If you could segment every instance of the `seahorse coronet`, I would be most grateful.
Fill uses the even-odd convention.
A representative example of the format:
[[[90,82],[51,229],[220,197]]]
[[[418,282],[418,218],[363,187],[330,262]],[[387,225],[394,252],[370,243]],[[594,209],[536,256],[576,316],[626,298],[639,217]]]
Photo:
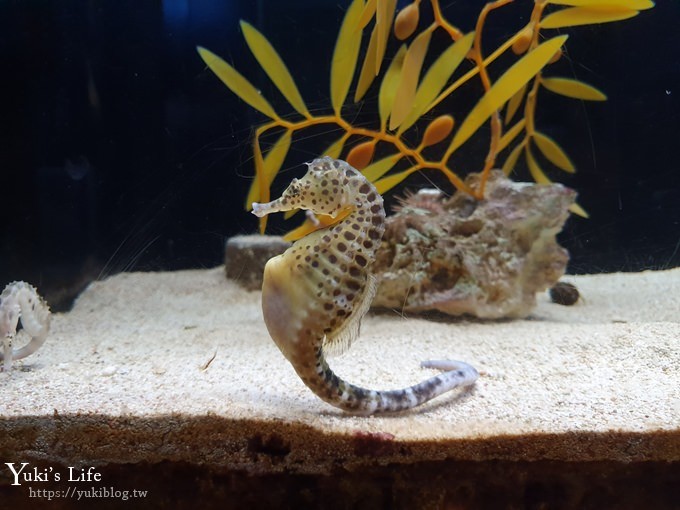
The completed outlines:
[[[293,179],[280,198],[265,204],[254,203],[252,213],[259,217],[276,212],[301,209],[333,217],[349,212],[340,221],[326,228],[314,231],[296,242],[282,254],[269,260],[265,267],[262,291],[262,306],[264,320],[271,337],[305,384],[318,396],[327,402],[344,410],[363,414],[400,411],[414,407],[456,387],[472,385],[478,377],[477,370],[463,362],[452,362],[451,367],[455,368],[407,388],[387,391],[370,390],[353,385],[337,377],[327,364],[325,353],[330,350],[344,352],[358,335],[361,320],[366,313],[375,294],[376,280],[372,272],[372,266],[385,229],[385,212],[382,198],[374,186],[357,170],[345,162],[325,156],[308,163],[307,173],[301,178]]]

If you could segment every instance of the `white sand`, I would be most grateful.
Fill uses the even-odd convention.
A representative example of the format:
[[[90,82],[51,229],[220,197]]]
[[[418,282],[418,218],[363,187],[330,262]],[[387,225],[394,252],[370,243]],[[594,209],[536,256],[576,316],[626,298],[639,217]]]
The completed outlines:
[[[271,341],[261,317],[259,292],[247,292],[225,279],[221,268],[165,273],[122,274],[91,285],[69,313],[54,315],[50,337],[41,351],[16,364],[12,374],[0,373],[0,450],[28,451],[22,434],[36,434],[43,440],[36,456],[125,462],[146,459],[204,460],[231,465],[247,462],[245,442],[255,434],[280,433],[294,457],[312,461],[331,458],[354,440],[365,437],[412,447],[395,455],[479,459],[499,458],[587,460],[680,460],[680,268],[662,272],[571,277],[585,299],[572,307],[554,305],[544,295],[530,320],[491,322],[456,320],[448,322],[401,317],[397,312],[367,316],[359,339],[346,355],[331,360],[331,367],[352,383],[385,390],[417,383],[435,372],[418,368],[422,359],[454,358],[476,365],[482,376],[471,392],[441,397],[418,410],[394,416],[360,417],[346,415],[318,399],[306,388]],[[84,441],[81,448],[53,443],[59,434],[47,425],[56,421],[74,429],[72,442]],[[166,433],[159,448],[143,444]],[[141,445],[128,444],[125,434],[133,434]],[[220,440],[231,445],[220,450]]]

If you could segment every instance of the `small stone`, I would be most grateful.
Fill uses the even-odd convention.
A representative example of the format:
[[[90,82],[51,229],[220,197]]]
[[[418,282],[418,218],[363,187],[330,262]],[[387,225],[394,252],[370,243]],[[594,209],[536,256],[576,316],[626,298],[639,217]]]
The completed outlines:
[[[572,306],[579,300],[580,296],[579,292],[575,285],[565,282],[558,282],[548,291],[552,302],[558,304],[566,306]]]
[[[117,373],[118,369],[118,367],[114,365],[113,365],[105,367],[102,371],[102,375],[106,377],[108,377],[112,376]]]
[[[291,244],[279,236],[247,235],[240,235],[229,238],[226,243],[225,254],[225,266],[227,278],[235,281],[248,290],[261,290],[264,267],[269,259],[284,252]]]

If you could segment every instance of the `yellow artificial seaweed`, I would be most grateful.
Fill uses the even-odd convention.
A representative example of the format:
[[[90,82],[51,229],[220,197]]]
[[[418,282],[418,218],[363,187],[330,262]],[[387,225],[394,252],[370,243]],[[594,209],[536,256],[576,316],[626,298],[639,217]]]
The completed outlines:
[[[508,102],[506,110],[505,124],[508,125],[518,110],[526,93],[527,85],[525,84],[520,90],[516,92]]]
[[[405,120],[400,124],[398,133],[402,133],[414,124],[422,115],[428,111],[429,106],[432,102],[442,90],[450,78],[462,62],[472,46],[475,34],[472,31],[454,43],[438,57],[438,58],[430,67],[422,80],[418,86],[412,104],[411,109]]]
[[[231,91],[252,107],[274,120],[278,120],[279,117],[264,97],[261,96],[258,90],[250,84],[250,82],[231,66],[215,54],[202,47],[197,47],[198,53],[206,64],[220,79]]]
[[[550,78],[541,77],[541,84],[549,91],[565,96],[577,99],[596,101],[603,101],[607,99],[606,95],[594,87],[579,81],[567,78],[552,77]]]
[[[269,150],[262,163],[262,177],[268,190],[275,176],[283,164],[291,144],[291,140],[292,136],[291,132],[287,130],[281,136],[270,150]],[[256,178],[251,185],[246,200],[246,210],[252,210],[252,202],[262,201],[260,195],[260,179]]]
[[[393,60],[384,76],[379,92],[379,112],[381,132],[385,132],[387,120],[390,115],[402,71],[407,49],[406,45],[402,45]]]
[[[569,158],[563,150],[553,139],[539,132],[533,132],[533,139],[536,145],[547,159],[559,168],[569,173],[574,173],[575,169]]]
[[[385,21],[376,21],[371,34],[367,51],[363,62],[354,96],[354,102],[358,102],[365,94],[379,72],[386,48],[387,39],[394,14],[396,6],[396,0],[381,0],[378,4],[378,14],[382,13],[380,17],[385,19]]]
[[[636,16],[640,12],[636,10],[621,10],[599,9],[592,7],[574,7],[561,10],[548,15],[540,23],[542,28],[549,29],[563,28],[567,27],[624,20]]]
[[[523,118],[518,122],[504,134],[499,143],[498,150],[499,153],[503,151],[524,129],[526,124],[526,120],[527,119]]]
[[[432,32],[431,30],[426,30],[417,36],[407,51],[405,57],[402,71],[391,111],[389,127],[391,131],[398,128],[408,114],[412,106],[418,84],[418,80],[430,40]]]
[[[363,0],[353,0],[343,20],[339,33],[331,63],[330,93],[332,106],[336,116],[340,116],[340,111],[344,103],[352,81],[360,48],[362,31],[357,29],[364,5]]]
[[[609,8],[623,10],[646,10],[654,7],[654,2],[650,0],[548,0],[547,3],[558,5],[563,5],[567,6],[580,7]]]
[[[362,170],[363,174],[369,181],[374,182],[380,178],[395,166],[402,157],[400,153],[386,157],[378,161],[373,163]]]
[[[510,174],[514,169],[520,156],[522,151],[526,145],[526,141],[523,141],[514,148],[509,155],[502,166],[502,170],[506,176],[510,175]]]
[[[248,193],[248,201],[268,201],[272,183],[283,165],[296,132],[325,125],[342,133],[324,152],[334,158],[343,157],[366,167],[362,170],[383,194],[415,172],[432,168],[444,174],[455,188],[478,198],[484,197],[484,183],[499,154],[524,134],[504,161],[503,172],[510,173],[524,152],[531,175],[539,182],[550,182],[532,153],[532,145],[536,146],[548,161],[565,171],[574,172],[573,164],[555,141],[536,130],[536,100],[541,87],[558,94],[584,100],[603,100],[607,97],[595,88],[576,80],[543,76],[544,67],[559,60],[566,35],[538,44],[544,37],[543,29],[598,23],[631,17],[655,5],[649,0],[535,0],[527,23],[487,55],[483,56],[481,40],[488,14],[508,4],[513,0],[494,0],[484,6],[479,14],[474,35],[466,35],[445,18],[438,0],[430,0],[432,21],[419,31],[420,0],[413,0],[402,9],[394,22],[395,0],[352,0],[339,30],[331,64],[330,88],[332,114],[310,114],[283,60],[264,36],[247,22],[242,22],[244,38],[258,63],[302,119],[282,119],[254,86],[231,66],[208,50],[198,47],[198,52],[210,69],[241,99],[271,119],[256,129],[253,142],[255,177]],[[374,24],[354,93],[355,100],[363,97],[382,71],[378,96],[379,129],[368,124],[357,125],[342,116],[341,112],[353,83],[364,29],[372,20]],[[479,185],[472,189],[450,167],[450,156],[490,118],[491,138]],[[464,85],[469,86],[478,77],[485,92],[456,131],[453,117],[445,111],[426,115]],[[435,30],[445,31],[454,43],[442,54],[432,56],[429,41]],[[395,39],[414,38],[410,45],[402,45],[394,55],[384,57],[393,20]],[[280,130],[281,134],[263,157],[259,139],[271,130]],[[489,67],[506,55],[515,58],[512,53],[518,58],[513,66],[490,75]],[[520,110],[522,115],[504,135],[499,112],[505,106],[505,125],[510,125]],[[472,64],[471,70],[454,77],[465,55]],[[298,235],[317,229],[316,222],[306,221]],[[406,170],[394,171],[395,165],[405,159],[411,164]],[[426,149],[444,141],[448,144],[446,151]],[[421,79],[421,70],[425,59],[434,62]],[[545,15],[547,4],[566,6]],[[571,209],[573,213],[588,216],[577,203]],[[381,159],[368,165],[378,147]],[[407,139],[402,135],[413,126],[418,129]],[[412,146],[414,137],[421,140],[417,146]],[[260,221],[261,232],[265,227],[265,218]],[[346,147],[352,138],[352,148]]]
[[[449,154],[459,147],[496,111],[539,72],[545,66],[555,53],[564,43],[569,36],[564,35],[553,38],[543,43],[528,53],[517,62],[496,81],[468,115],[456,133],[447,153]]]
[[[241,21],[241,26],[244,37],[251,51],[261,66],[272,81],[283,95],[293,107],[297,111],[306,118],[311,117],[295,83],[286,66],[276,51],[262,34],[251,25],[245,21]]]

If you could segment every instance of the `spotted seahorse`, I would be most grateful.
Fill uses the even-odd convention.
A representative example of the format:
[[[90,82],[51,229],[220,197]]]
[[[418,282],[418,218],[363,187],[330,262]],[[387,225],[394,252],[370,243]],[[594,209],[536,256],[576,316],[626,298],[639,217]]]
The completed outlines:
[[[326,360],[325,351],[343,352],[358,335],[361,320],[367,311],[376,292],[376,279],[370,270],[384,231],[385,214],[382,198],[373,185],[358,171],[345,162],[325,157],[308,164],[308,172],[300,179],[294,179],[279,199],[263,204],[253,202],[253,212],[258,218],[274,212],[302,209],[341,220],[329,227],[314,231],[296,242],[282,254],[269,260],[265,266],[262,293],[262,306],[265,323],[272,338],[306,385],[323,400],[344,410],[360,414],[401,411],[412,408],[456,387],[472,385],[479,375],[471,365],[455,361],[426,361],[421,366],[447,371],[410,387],[398,390],[380,391],[361,388],[343,380],[332,371]]]

